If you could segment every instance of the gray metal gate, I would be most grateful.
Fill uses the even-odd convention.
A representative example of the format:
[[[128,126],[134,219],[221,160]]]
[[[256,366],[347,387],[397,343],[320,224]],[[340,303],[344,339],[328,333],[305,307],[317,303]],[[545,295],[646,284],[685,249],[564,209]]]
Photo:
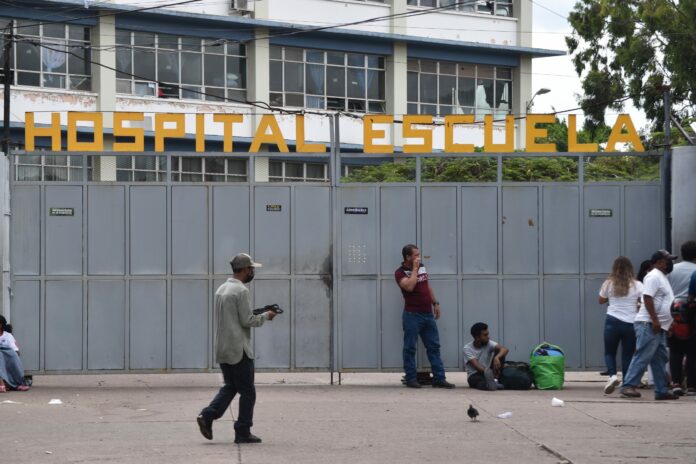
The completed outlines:
[[[525,359],[533,346],[544,339],[564,346],[570,367],[589,368],[602,365],[602,327],[605,311],[596,302],[597,290],[616,256],[624,254],[637,264],[664,243],[662,193],[660,182],[584,183],[581,162],[579,182],[502,182],[502,155],[493,155],[498,161],[498,181],[486,183],[427,183],[420,179],[420,157],[415,180],[407,183],[341,184],[339,174],[343,155],[335,152],[323,158],[332,165],[332,184],[260,183],[253,181],[253,157],[249,157],[249,181],[237,184],[170,182],[145,183],[131,182],[88,182],[86,169],[81,180],[68,182],[11,182],[12,318],[26,369],[33,372],[196,371],[213,369],[213,294],[229,273],[229,256],[246,249],[264,264],[251,288],[255,306],[276,302],[290,311],[262,329],[255,341],[258,368],[283,370],[364,371],[400,371],[402,363],[401,296],[393,277],[405,242],[420,245],[443,311],[440,327],[444,363],[448,369],[462,368],[460,349],[469,339],[468,328],[477,320],[488,322],[494,337],[512,349],[511,359]],[[589,210],[612,211],[610,216],[589,216]],[[427,365],[421,349],[420,364]]]
[[[415,182],[399,184],[342,184],[336,193],[339,237],[336,272],[338,272],[337,349],[339,371],[364,370],[399,371],[402,367],[401,295],[393,275],[401,260],[401,246],[413,242],[421,248],[434,290],[443,310],[439,325],[443,363],[450,369],[462,369],[462,346],[470,340],[469,328],[477,321],[488,322],[493,338],[511,349],[510,360],[526,360],[532,348],[544,340],[561,345],[566,351],[568,368],[589,368],[603,366],[603,327],[606,311],[597,301],[598,290],[618,255],[628,256],[636,266],[664,244],[663,196],[660,182],[583,182],[583,162],[578,162],[578,182],[502,182],[502,161],[507,155],[494,155],[498,161],[498,181],[483,183],[431,183],[420,180],[421,157],[417,157]],[[419,349],[419,365],[428,365],[422,344]],[[346,214],[346,208],[361,208],[368,214]],[[570,155],[582,160],[584,155]]]

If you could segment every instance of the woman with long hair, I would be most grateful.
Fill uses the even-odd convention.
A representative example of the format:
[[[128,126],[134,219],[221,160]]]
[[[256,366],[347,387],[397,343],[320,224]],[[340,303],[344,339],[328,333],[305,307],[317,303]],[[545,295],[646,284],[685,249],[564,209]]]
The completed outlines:
[[[620,383],[617,374],[616,358],[619,342],[622,348],[621,358],[623,376],[627,373],[636,345],[636,340],[633,324],[642,293],[642,283],[636,279],[631,261],[627,257],[621,256],[614,260],[611,273],[600,288],[599,295],[599,304],[608,304],[604,333],[605,357],[606,366],[610,377],[604,389],[605,394],[611,394]]]

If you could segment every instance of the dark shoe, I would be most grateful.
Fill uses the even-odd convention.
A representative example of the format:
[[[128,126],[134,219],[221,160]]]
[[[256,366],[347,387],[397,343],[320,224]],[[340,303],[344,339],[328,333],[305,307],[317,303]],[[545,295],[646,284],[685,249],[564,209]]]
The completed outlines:
[[[629,387],[631,388],[625,388],[621,389],[621,395],[622,397],[631,398],[639,398],[643,395],[639,392],[633,387]]]
[[[412,381],[408,381],[404,384],[409,388],[422,388],[422,385],[416,380],[410,380]]]
[[[600,376],[610,376],[610,375],[609,371],[604,371],[599,373]]]
[[[455,385],[451,383],[444,379],[440,380],[434,380],[432,384],[433,388],[443,388],[450,389],[455,388]]]
[[[246,436],[236,436],[235,441],[233,441],[237,444],[250,443],[261,443],[262,439],[252,434],[250,434]]]
[[[680,397],[670,392],[667,393],[663,394],[657,394],[655,395],[655,399],[656,401],[669,400],[676,400]]]
[[[197,422],[201,433],[207,440],[212,440],[213,436],[212,427],[212,421],[205,419],[203,415],[199,415],[197,418]]]
[[[672,393],[676,396],[683,396],[684,394],[684,392],[682,388],[680,387],[676,387],[672,389]]]

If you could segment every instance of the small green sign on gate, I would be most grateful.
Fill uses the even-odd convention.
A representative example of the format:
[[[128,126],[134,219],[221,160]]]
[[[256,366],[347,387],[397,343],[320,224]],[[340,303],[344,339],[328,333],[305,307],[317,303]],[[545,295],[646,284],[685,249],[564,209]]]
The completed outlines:
[[[613,210],[611,209],[590,209],[589,212],[589,216],[592,217],[612,217],[613,215]]]
[[[58,207],[51,207],[53,208],[49,208],[49,215],[52,216],[74,216],[74,208]]]

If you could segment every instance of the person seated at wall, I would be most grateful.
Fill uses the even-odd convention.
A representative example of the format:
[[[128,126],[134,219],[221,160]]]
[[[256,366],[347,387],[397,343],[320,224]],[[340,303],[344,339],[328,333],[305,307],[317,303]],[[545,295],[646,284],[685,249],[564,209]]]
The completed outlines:
[[[471,388],[482,390],[494,391],[503,387],[497,379],[499,379],[506,356],[509,352],[507,348],[500,344],[490,339],[490,336],[487,323],[477,322],[471,328],[471,334],[474,340],[464,346],[463,350],[465,369],[468,375],[468,383]]]
[[[24,382],[24,370],[19,355],[19,349],[15,339],[11,333],[7,330],[8,324],[6,318],[0,315],[0,393],[4,393],[9,389],[20,391],[26,391],[30,389]]]

